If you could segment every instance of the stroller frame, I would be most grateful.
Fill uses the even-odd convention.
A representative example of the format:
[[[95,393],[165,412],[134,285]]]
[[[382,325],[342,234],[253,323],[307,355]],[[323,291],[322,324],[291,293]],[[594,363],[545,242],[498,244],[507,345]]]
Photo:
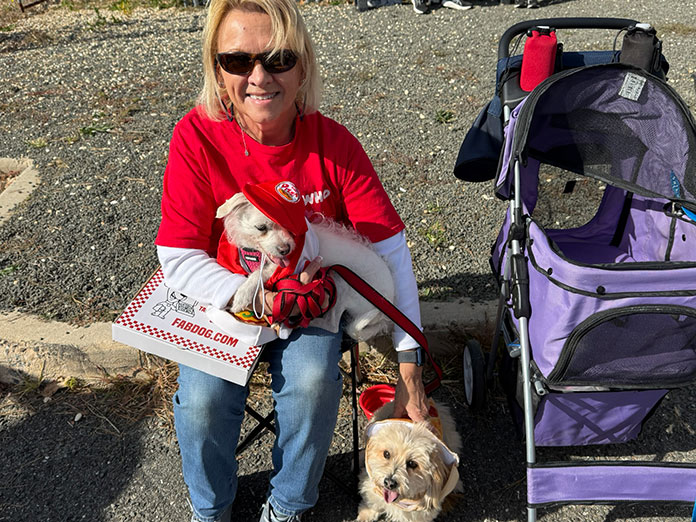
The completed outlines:
[[[592,469],[592,464],[601,467],[596,463],[577,463],[563,467],[557,464],[544,465],[537,462],[536,451],[533,394],[542,397],[547,393],[538,377],[532,373],[531,345],[529,335],[529,322],[530,306],[528,297],[529,277],[521,239],[514,234],[509,245],[510,255],[504,268],[512,284],[510,290],[513,302],[513,311],[518,321],[517,340],[505,323],[502,313],[498,318],[498,330],[502,335],[511,357],[519,357],[522,378],[523,418],[528,495],[527,522],[537,522],[537,506],[565,504],[590,504],[626,501],[669,501],[693,504],[696,493],[696,465],[627,461],[602,461],[601,468],[613,467],[617,471],[616,480],[632,484],[631,478],[635,473],[638,466],[650,467],[655,483],[644,484],[646,494],[655,491],[663,492],[667,489],[671,490],[672,497],[666,500],[662,498],[642,498],[629,488],[622,492],[595,500],[587,498],[579,499],[570,494],[564,498],[558,497],[561,489],[570,489],[577,480],[584,482],[601,482],[600,473]],[[511,217],[511,227],[525,228],[522,211],[519,162],[515,162],[515,196],[510,202]],[[559,487],[553,491],[530,492],[538,483],[551,481],[559,482]],[[492,373],[495,360],[490,356],[486,371]]]
[[[524,246],[527,223],[522,195],[520,160],[513,157],[513,197],[509,199],[509,235],[500,252],[502,274],[496,329],[491,350],[497,350],[501,333],[511,358],[519,358],[527,479],[527,521],[537,522],[537,507],[561,504],[586,504],[651,501],[683,502],[693,504],[696,493],[696,465],[627,461],[603,461],[599,463],[590,461],[565,465],[559,463],[545,464],[537,462],[535,436],[535,413],[534,396],[543,397],[548,391],[533,364],[529,327],[531,308],[529,295],[530,279]],[[509,57],[509,45],[514,37],[536,26],[548,26],[559,28],[623,29],[637,23],[633,20],[569,18],[532,20],[513,25],[501,38],[498,53],[499,60]],[[607,492],[600,486],[586,488],[578,494],[575,490],[577,482],[600,483],[607,472],[611,472],[618,486],[617,491]],[[502,100],[505,124],[509,121],[512,110],[520,99],[509,101]],[[485,368],[487,380],[492,380],[497,352],[492,351]],[[649,478],[642,477],[642,483],[638,488],[635,477],[638,468],[649,470]],[[506,321],[506,313],[513,312],[518,327],[513,331],[511,321]]]

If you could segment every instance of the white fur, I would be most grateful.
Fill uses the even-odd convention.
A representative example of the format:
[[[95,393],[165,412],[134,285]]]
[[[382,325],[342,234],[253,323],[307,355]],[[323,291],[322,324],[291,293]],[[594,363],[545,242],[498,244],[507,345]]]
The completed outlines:
[[[361,522],[374,522],[384,515],[389,522],[433,522],[442,510],[442,495],[444,483],[447,479],[447,468],[443,461],[441,452],[425,421],[410,426],[399,423],[385,426],[374,434],[367,442],[365,452],[366,468],[361,477],[360,490],[363,499],[360,505],[357,520]],[[436,404],[443,430],[443,441],[454,453],[461,454],[462,443],[449,409],[444,405]],[[371,423],[391,418],[393,413],[393,401],[374,413]],[[385,487],[388,480],[390,484],[389,489],[399,496],[389,503],[385,499]],[[398,504],[401,498],[415,504],[415,509],[408,511]],[[460,480],[454,491],[461,492],[463,488]],[[415,467],[408,466],[409,461],[416,463]],[[389,451],[389,458],[385,458],[385,451]]]
[[[237,193],[217,210],[217,218],[224,218],[224,226],[229,240],[238,247],[255,249],[265,253],[271,262],[264,266],[263,273],[253,272],[234,294],[231,310],[235,313],[245,309],[251,309],[260,275],[266,282],[277,267],[278,262],[282,263],[296,246],[291,234],[286,230],[268,218],[251,204],[242,193]],[[351,269],[389,301],[393,303],[395,292],[392,274],[384,259],[376,253],[367,239],[331,220],[326,220],[311,226],[319,241],[319,254],[322,258],[322,266],[341,264]],[[346,333],[356,340],[366,340],[391,330],[392,322],[336,274],[332,273],[337,289],[337,302],[326,318],[315,319],[312,324],[336,332],[341,315],[345,312],[349,316],[345,328]]]

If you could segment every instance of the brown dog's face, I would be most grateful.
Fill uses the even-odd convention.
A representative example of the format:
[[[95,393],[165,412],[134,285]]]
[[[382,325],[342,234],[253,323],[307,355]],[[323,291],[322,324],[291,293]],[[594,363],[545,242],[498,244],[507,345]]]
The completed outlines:
[[[436,443],[425,422],[420,422],[411,427],[401,423],[386,425],[369,438],[365,451],[366,467],[374,488],[374,492],[381,495],[385,503],[417,503],[426,509],[437,509],[441,508],[440,495],[448,474],[448,470]]]

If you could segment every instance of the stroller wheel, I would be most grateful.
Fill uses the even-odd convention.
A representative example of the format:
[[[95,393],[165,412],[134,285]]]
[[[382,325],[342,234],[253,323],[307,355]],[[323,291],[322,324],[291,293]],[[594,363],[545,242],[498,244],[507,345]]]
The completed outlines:
[[[485,404],[485,394],[486,390],[485,381],[485,363],[483,354],[480,344],[476,341],[472,339],[467,342],[463,352],[463,376],[465,395],[465,400],[470,408],[474,410],[481,410]]]

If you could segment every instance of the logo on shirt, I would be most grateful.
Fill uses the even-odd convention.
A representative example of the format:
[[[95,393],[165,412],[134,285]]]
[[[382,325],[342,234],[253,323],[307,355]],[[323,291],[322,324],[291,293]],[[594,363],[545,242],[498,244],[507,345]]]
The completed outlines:
[[[277,184],[275,188],[276,191],[282,198],[291,203],[297,203],[300,199],[300,193],[296,186],[292,182],[288,181],[284,181]]]
[[[325,190],[321,190],[302,195],[305,205],[319,204],[328,199],[332,192],[328,189],[323,189]]]

